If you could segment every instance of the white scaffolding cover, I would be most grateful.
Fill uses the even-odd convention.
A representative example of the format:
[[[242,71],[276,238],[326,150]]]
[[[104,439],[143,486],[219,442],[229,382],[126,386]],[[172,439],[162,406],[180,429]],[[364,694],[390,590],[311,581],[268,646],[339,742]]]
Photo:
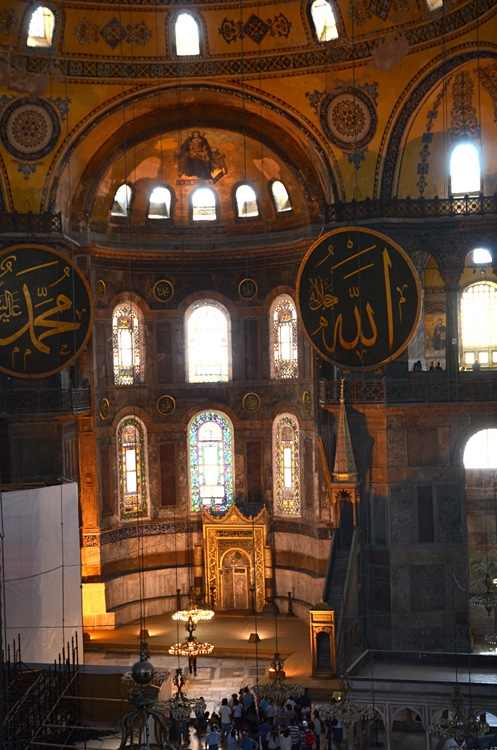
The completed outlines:
[[[26,663],[49,663],[55,660],[65,644],[77,633],[81,657],[83,644],[82,633],[81,576],[78,508],[78,485],[70,482],[55,486],[2,493],[4,545],[5,610],[3,614],[7,643],[11,643],[20,633],[21,641],[21,658]]]

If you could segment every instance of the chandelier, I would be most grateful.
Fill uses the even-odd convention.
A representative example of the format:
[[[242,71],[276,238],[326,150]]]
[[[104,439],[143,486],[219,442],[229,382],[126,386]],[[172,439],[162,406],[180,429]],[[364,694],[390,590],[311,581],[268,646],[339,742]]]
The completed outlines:
[[[276,705],[283,705],[292,696],[296,697],[304,694],[304,687],[297,683],[286,683],[284,680],[284,665],[280,655],[277,651],[271,663],[271,668],[274,672],[273,676],[269,682],[261,685],[254,685],[253,689],[258,698],[265,697],[274,701]]]
[[[168,732],[170,724],[159,709],[158,686],[169,677],[170,672],[166,670],[156,670],[151,663],[147,661],[147,651],[146,644],[142,641],[140,649],[140,660],[134,664],[131,670],[121,677],[123,682],[132,683],[133,687],[128,692],[128,701],[133,708],[120,720],[121,732],[121,743],[120,748],[145,748],[149,750],[151,733],[154,732],[156,741],[155,746],[165,750],[167,743]],[[138,736],[139,746],[134,742],[135,730]]]
[[[353,703],[350,697],[350,692],[352,688],[352,682],[348,673],[344,673],[340,678],[341,698],[334,704],[326,705],[320,709],[320,715],[333,719],[338,719],[345,727],[349,727],[361,721],[373,719],[375,714],[374,708],[370,705]]]
[[[172,683],[176,686],[177,690],[171,698],[164,701],[159,701],[158,704],[162,709],[166,711],[175,719],[181,721],[190,717],[193,711],[204,712],[207,707],[203,698],[188,698],[185,694],[182,689],[186,682],[186,679],[183,674],[181,668],[177,668],[175,674],[172,679]]]
[[[200,621],[210,621],[214,615],[214,611],[200,608],[193,604],[186,610],[179,610],[172,615],[172,620],[181,621],[189,623],[190,621],[196,625]]]
[[[470,599],[470,604],[477,606],[484,607],[489,615],[490,615],[497,602],[497,588],[495,579],[491,578],[490,574],[487,572],[485,579],[485,593],[473,596]]]
[[[455,740],[458,747],[463,747],[466,740],[469,735],[477,736],[486,734],[489,730],[489,725],[477,717],[475,713],[472,709],[466,712],[464,706],[464,699],[459,687],[455,686],[451,701],[454,711],[449,713],[448,718],[440,717],[434,721],[428,728],[428,732],[433,735],[442,738]]]
[[[169,647],[169,654],[177,656],[183,656],[194,659],[198,656],[207,655],[211,653],[214,647],[213,644],[205,642],[199,642],[196,638],[192,637],[186,639],[184,642],[176,643]]]

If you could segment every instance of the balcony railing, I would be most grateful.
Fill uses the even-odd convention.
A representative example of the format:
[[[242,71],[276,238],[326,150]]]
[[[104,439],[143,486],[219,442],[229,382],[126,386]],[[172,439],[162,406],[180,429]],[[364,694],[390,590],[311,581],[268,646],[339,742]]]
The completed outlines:
[[[497,370],[496,372],[478,373],[469,372],[461,373],[457,379],[448,379],[445,373],[416,373],[411,377],[403,379],[390,378],[374,379],[346,379],[345,384],[345,401],[353,404],[364,403],[381,403],[386,404],[450,402],[473,402],[497,401]],[[319,400],[321,406],[339,404],[340,382],[320,380],[319,385]]]
[[[480,195],[453,196],[446,198],[436,198],[429,199],[421,197],[413,199],[409,198],[373,199],[368,198],[363,201],[352,201],[345,203],[335,203],[327,206],[326,221],[341,222],[362,219],[385,218],[433,218],[493,214],[497,214],[497,195],[486,196]]]
[[[31,413],[79,413],[89,411],[91,407],[91,397],[90,388],[82,389],[28,389],[4,390],[0,391],[0,414]]]

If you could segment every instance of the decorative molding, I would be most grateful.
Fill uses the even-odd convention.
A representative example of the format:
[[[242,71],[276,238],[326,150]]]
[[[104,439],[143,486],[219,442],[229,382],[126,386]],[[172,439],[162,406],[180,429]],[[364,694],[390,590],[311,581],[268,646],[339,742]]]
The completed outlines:
[[[453,103],[453,107],[451,111],[451,124],[449,128],[450,140],[454,142],[463,139],[472,139],[479,138],[480,134],[480,129],[475,109],[472,105],[473,89],[473,83],[470,71],[466,70],[461,70],[455,76],[452,89]]]
[[[11,8],[2,10],[0,17],[0,32],[2,32],[6,35],[9,35],[17,23],[17,19],[14,10]]]
[[[246,37],[252,39],[255,43],[260,44],[268,34],[272,37],[277,36],[287,38],[292,27],[292,23],[281,12],[278,15],[265,21],[253,13],[246,22],[224,19],[219,29],[219,33],[228,44],[239,39]]]
[[[410,6],[409,0],[381,0],[377,2],[374,0],[351,0],[349,11],[349,17],[360,27],[365,20],[370,20],[374,16],[381,19],[382,21],[386,21],[391,10],[398,13],[402,11],[408,11]]]
[[[60,124],[54,107],[46,100],[39,98],[34,102],[30,102],[27,96],[12,102],[6,107],[0,119],[0,137],[2,144],[11,155],[23,161],[38,161],[48,154],[54,147],[60,135]]]
[[[139,527],[135,526],[125,526],[115,529],[106,530],[96,534],[83,534],[83,547],[96,547],[129,539],[134,539],[139,537],[160,535],[173,533],[181,530],[176,523],[160,523],[150,524],[140,523]]]
[[[123,42],[131,44],[136,44],[143,47],[147,44],[151,37],[152,33],[143,20],[138,23],[123,25],[117,18],[113,17],[103,27],[94,24],[91,19],[83,18],[75,29],[74,32],[81,45],[93,42],[98,42],[100,37],[108,44],[111,49],[114,49]]]

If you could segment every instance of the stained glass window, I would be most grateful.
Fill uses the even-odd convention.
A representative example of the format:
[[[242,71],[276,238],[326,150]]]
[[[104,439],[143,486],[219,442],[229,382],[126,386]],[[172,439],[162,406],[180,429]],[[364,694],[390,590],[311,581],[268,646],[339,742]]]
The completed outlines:
[[[272,329],[273,341],[273,359],[272,366],[274,378],[298,378],[297,320],[296,309],[293,302],[290,298],[284,297],[276,301],[272,314],[273,325]]]
[[[314,0],[311,6],[311,15],[314,23],[316,35],[319,42],[326,42],[338,38],[338,32],[335,17],[331,6],[328,0]]]
[[[207,382],[225,382],[229,380],[229,315],[219,306],[212,303],[195,305],[187,317],[188,365],[188,382],[194,383]]]
[[[497,367],[497,285],[490,282],[482,282],[470,286],[462,293],[460,306],[461,350],[462,359],[461,366],[471,368],[474,362],[478,362],[481,367]]]
[[[296,420],[292,415],[286,414],[276,418],[274,430],[274,478],[275,512],[281,514],[300,515],[300,475],[299,452],[299,432]]]
[[[117,307],[114,312],[113,319],[113,346],[114,380],[115,385],[129,385],[139,379],[140,371],[139,326],[137,315],[131,306],[123,304]]]
[[[462,195],[481,191],[481,171],[479,154],[476,146],[470,143],[464,143],[456,146],[452,152],[450,162],[450,170],[451,190],[452,194],[457,194]]]
[[[47,7],[43,6],[38,6],[31,15],[29,24],[27,40],[26,43],[28,47],[49,47],[52,45],[55,20],[53,12]]]
[[[226,418],[217,412],[204,412],[194,417],[189,430],[190,479],[192,511],[199,511],[204,507],[222,511],[230,507],[233,501],[233,490],[232,427]]]
[[[177,56],[191,56],[200,54],[199,35],[199,27],[195,18],[191,15],[187,13],[183,13],[178,16],[175,24],[176,52]]]
[[[120,519],[125,520],[148,515],[148,504],[146,458],[146,448],[145,427],[138,418],[130,416],[123,419],[119,425],[117,435],[119,478],[119,497]]]

